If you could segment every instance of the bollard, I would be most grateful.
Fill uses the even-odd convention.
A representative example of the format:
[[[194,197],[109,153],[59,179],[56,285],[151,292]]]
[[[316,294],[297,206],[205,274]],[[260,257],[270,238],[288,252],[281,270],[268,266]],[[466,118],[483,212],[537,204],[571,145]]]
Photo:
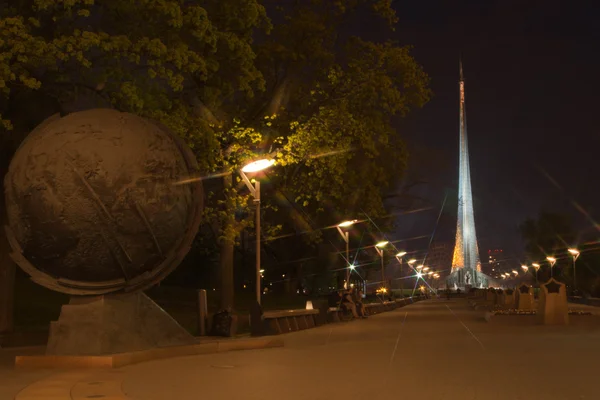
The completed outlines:
[[[198,293],[198,331],[200,336],[206,336],[206,332],[207,314],[208,316],[207,307],[207,294],[205,289],[199,289],[197,293]]]

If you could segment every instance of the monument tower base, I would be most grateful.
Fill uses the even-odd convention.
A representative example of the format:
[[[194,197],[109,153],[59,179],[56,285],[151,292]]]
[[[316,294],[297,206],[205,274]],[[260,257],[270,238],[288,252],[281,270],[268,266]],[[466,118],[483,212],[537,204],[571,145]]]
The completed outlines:
[[[485,288],[489,287],[490,279],[489,277],[481,272],[470,269],[461,268],[454,271],[446,278],[446,282],[448,286],[452,289],[458,288],[464,291],[468,290],[471,288]]]

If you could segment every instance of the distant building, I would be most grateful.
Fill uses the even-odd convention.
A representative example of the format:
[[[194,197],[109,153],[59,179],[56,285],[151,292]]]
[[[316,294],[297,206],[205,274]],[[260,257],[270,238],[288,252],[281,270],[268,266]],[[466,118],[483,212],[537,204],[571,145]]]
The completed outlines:
[[[500,263],[506,259],[504,254],[503,249],[489,249],[488,252],[488,257],[487,262],[483,266],[484,273],[492,276],[496,276],[500,268]]]

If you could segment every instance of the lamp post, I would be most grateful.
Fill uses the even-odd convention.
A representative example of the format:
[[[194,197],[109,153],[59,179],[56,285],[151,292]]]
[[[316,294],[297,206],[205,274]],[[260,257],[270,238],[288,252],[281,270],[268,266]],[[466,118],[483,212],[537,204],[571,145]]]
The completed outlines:
[[[553,278],[553,266],[554,266],[556,262],[556,258],[550,256],[545,258],[547,259],[545,260],[549,261],[551,270],[551,278]]]
[[[536,263],[532,263],[533,268],[534,266],[535,271],[536,281],[536,286],[538,283],[538,270],[540,269],[540,265]]]
[[[414,266],[412,265],[418,261],[415,259],[411,259],[406,263],[410,266],[408,267],[415,269],[411,266]],[[404,292],[402,292],[403,297],[404,296]],[[404,286],[401,287],[404,288]],[[403,281],[402,284],[403,286]]]
[[[572,256],[573,260],[573,276],[574,280],[573,284],[574,288],[574,291],[577,291],[576,271],[576,261],[580,254],[580,253],[581,252],[574,248],[569,248],[568,251]]]
[[[383,248],[390,242],[386,241],[379,241],[375,246],[375,248],[381,260],[381,266],[382,284],[382,288],[385,288],[385,278],[384,257]]]
[[[245,173],[255,173],[266,169],[270,167],[274,164],[274,160],[261,159],[250,163],[243,167],[240,171],[241,177],[253,196],[256,209],[255,213],[256,243],[256,300],[260,306],[261,302],[261,256],[260,258],[261,250],[261,243],[260,236],[261,232],[260,205],[260,182],[256,180],[254,186]]]
[[[346,259],[347,263],[346,276],[344,288],[346,289],[350,279],[351,267],[352,263],[350,262],[349,253],[349,232],[341,229],[346,228],[353,225],[357,220],[349,220],[341,223],[336,226],[338,231],[344,240],[346,244]]]
[[[526,265],[521,265],[521,267],[523,270],[525,275],[527,275],[527,273],[529,269],[530,268]]]
[[[400,252],[396,254],[396,258],[397,258],[400,264],[400,281],[402,297],[404,296],[404,291],[403,293],[404,287],[403,267],[403,258],[406,254],[406,252],[404,251],[400,251]]]

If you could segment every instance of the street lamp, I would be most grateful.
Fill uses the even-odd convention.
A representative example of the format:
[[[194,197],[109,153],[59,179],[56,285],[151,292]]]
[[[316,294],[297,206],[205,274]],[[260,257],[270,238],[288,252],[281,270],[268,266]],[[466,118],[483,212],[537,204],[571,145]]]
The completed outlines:
[[[536,274],[536,284],[538,284],[538,270],[540,269],[540,265],[536,263],[532,263],[533,268],[534,267]]]
[[[383,255],[384,257],[383,248],[390,242],[386,241],[379,241],[375,246],[375,248],[381,259],[381,264],[382,284],[382,289],[385,289],[385,278],[384,259]]]
[[[580,254],[580,253],[581,252],[574,248],[569,248],[568,251],[572,256],[573,260],[573,264],[574,282],[574,290],[577,291],[576,272],[576,261]]]
[[[551,270],[551,279],[553,276],[553,266],[554,266],[556,262],[556,258],[549,256],[545,258],[547,259],[545,260],[549,261]]]
[[[256,209],[255,213],[256,223],[255,221],[256,235],[256,299],[259,305],[261,304],[261,260],[260,256],[261,252],[261,245],[260,236],[261,232],[260,217],[260,181],[255,181],[254,186],[245,173],[255,173],[266,169],[272,166],[275,162],[274,160],[262,159],[249,163],[240,170],[241,177],[253,196]]]
[[[350,278],[351,269],[350,266],[351,264],[349,256],[349,231],[342,230],[342,228],[346,228],[351,226],[358,221],[354,220],[349,220],[341,223],[336,226],[338,231],[344,240],[346,244],[346,259],[348,267],[346,271],[346,278],[345,283],[346,281],[345,287],[348,283]]]
[[[401,294],[403,298],[404,296],[404,285],[403,266],[403,257],[407,254],[406,251],[401,251],[396,254],[396,256],[400,264],[400,278]]]

